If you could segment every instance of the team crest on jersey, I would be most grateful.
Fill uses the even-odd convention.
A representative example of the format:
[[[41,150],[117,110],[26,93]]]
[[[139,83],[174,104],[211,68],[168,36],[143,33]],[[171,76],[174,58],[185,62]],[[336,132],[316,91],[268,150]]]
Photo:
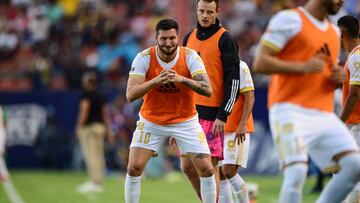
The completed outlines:
[[[170,82],[172,83],[167,83],[159,86],[158,90],[156,91],[163,93],[176,93],[180,92],[180,89],[177,87],[176,87],[175,83]]]
[[[356,70],[359,70],[360,68],[360,62],[356,62],[355,64],[354,62],[354,66]]]

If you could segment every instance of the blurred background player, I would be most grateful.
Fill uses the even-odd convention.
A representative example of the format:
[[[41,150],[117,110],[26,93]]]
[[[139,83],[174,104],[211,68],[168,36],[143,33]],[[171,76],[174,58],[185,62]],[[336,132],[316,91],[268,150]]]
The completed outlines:
[[[333,111],[335,87],[341,84],[345,78],[343,69],[338,65],[338,54],[340,50],[339,34],[335,26],[327,19],[328,15],[335,15],[342,6],[343,0],[309,0],[304,6],[291,10],[281,11],[272,18],[265,33],[262,38],[253,67],[255,71],[272,75],[268,93],[269,117],[271,130],[282,164],[284,177],[280,195],[280,203],[297,203],[302,201],[302,189],[306,179],[307,169],[307,152],[322,171],[338,172],[326,186],[318,199],[316,203],[338,203],[342,201],[355,185],[360,176],[360,157],[356,143],[349,131]]]
[[[341,33],[341,40],[342,44],[345,49],[349,54],[344,68],[346,75],[346,79],[343,85],[343,111],[340,117],[342,121],[346,123],[357,142],[358,146],[360,146],[360,106],[359,102],[360,96],[360,74],[358,70],[360,69],[360,52],[359,23],[358,19],[350,15],[347,15],[340,18],[337,23],[340,29]],[[360,184],[358,183],[351,193],[348,196],[347,202],[350,203],[360,202]]]
[[[219,194],[219,172],[218,161],[223,159],[224,128],[228,116],[231,112],[238,96],[239,78],[239,67],[238,46],[232,36],[220,23],[218,19],[219,11],[219,0],[197,0],[196,10],[197,14],[197,27],[187,34],[184,38],[184,45],[197,51],[204,61],[205,67],[208,73],[213,90],[211,97],[206,97],[199,95],[196,96],[196,105],[201,125],[206,135],[207,141],[209,145],[217,183],[217,194]],[[186,157],[181,157],[181,165],[183,172],[187,175],[198,195],[200,194],[199,179],[190,160]]]
[[[2,184],[4,188],[6,194],[11,203],[24,203],[24,202],[16,190],[10,178],[9,172],[8,172],[4,158],[5,149],[6,141],[6,114],[2,106],[0,104],[0,181]]]
[[[104,139],[106,135],[109,140],[111,140],[115,137],[112,135],[105,100],[98,90],[97,87],[97,75],[93,72],[88,72],[83,75],[83,85],[84,89],[80,98],[78,119],[76,127],[76,134],[78,137],[85,162],[89,180],[76,189],[80,192],[102,192],[103,190],[102,183],[105,170],[104,151]]]
[[[210,153],[203,130],[201,128],[195,106],[195,92],[202,95],[210,96],[212,91],[210,83],[203,62],[197,53],[193,50],[183,47],[178,47],[179,35],[179,30],[178,23],[172,19],[161,19],[156,26],[156,34],[157,46],[146,49],[137,55],[133,62],[129,77],[126,95],[129,102],[144,97],[144,101],[139,114],[140,118],[137,124],[130,147],[129,161],[125,183],[125,203],[139,203],[141,186],[141,176],[148,161],[153,154],[158,151],[161,145],[169,136],[173,136],[177,141],[181,154],[187,154],[193,165],[200,176],[201,192],[202,199],[204,203],[216,203],[216,186],[213,167],[211,163]]]
[[[250,71],[246,63],[241,61],[239,65],[240,71],[240,87],[239,85],[240,95],[236,102],[232,113],[228,118],[224,131],[225,131],[224,150],[224,159],[221,163],[222,167],[222,173],[220,173],[220,186],[219,203],[232,203],[232,192],[234,193],[237,200],[237,202],[245,203],[249,203],[249,199],[248,190],[245,182],[237,172],[239,167],[246,168],[247,164],[250,141],[250,133],[254,132],[254,125],[252,115],[252,111],[254,103],[254,86]]]

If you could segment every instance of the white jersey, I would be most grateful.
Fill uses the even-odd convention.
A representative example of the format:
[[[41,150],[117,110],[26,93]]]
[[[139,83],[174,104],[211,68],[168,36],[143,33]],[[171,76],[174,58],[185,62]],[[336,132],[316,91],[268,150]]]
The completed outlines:
[[[274,49],[278,51],[282,50],[289,41],[293,38],[301,31],[302,25],[302,21],[300,16],[298,12],[297,13],[294,9],[281,11],[272,17],[270,21],[266,31],[261,39],[261,43],[265,44]],[[328,26],[333,26],[337,30],[339,35],[339,29],[327,20],[320,21],[307,12],[303,7],[298,7],[318,29],[325,31],[328,29]]]
[[[132,67],[130,72],[129,75],[137,75],[145,77],[150,65],[150,49],[147,49],[137,54],[132,64]],[[203,62],[201,58],[194,49],[186,48],[186,63],[190,73],[193,75],[200,72],[206,72],[204,63]],[[175,58],[170,62],[168,63],[163,62],[158,55],[157,50],[156,52],[156,56],[157,60],[161,66],[165,69],[169,70],[175,66],[179,58],[180,53],[180,49],[178,46],[177,51]],[[158,47],[155,48],[158,49]]]
[[[353,85],[360,85],[360,50],[358,50],[351,53],[351,54],[348,58],[347,63],[347,67],[350,73],[350,84]],[[360,48],[360,45],[358,45],[354,50]]]
[[[241,61],[240,62],[240,93],[243,93],[249,91],[254,90],[254,86],[253,81],[251,75],[251,73],[248,66],[245,62]]]

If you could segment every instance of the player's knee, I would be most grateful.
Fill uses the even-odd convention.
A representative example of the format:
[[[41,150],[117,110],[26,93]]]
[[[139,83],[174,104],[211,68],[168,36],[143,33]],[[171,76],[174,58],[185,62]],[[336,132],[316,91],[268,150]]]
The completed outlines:
[[[284,186],[290,189],[297,190],[301,190],[303,187],[307,176],[307,172],[308,168],[306,164],[300,163],[286,167],[284,170],[284,183],[283,181]]]
[[[199,176],[202,177],[209,177],[213,175],[214,173],[214,168],[210,165],[208,166],[200,167],[198,170]]]
[[[142,174],[143,170],[144,167],[140,164],[134,163],[133,164],[129,164],[127,167],[127,173],[131,176],[140,176]]]
[[[222,168],[222,174],[228,179],[232,178],[233,177],[237,174],[237,168],[235,166],[231,166],[225,165]]]
[[[346,173],[354,174],[353,175],[355,183],[356,181],[360,181],[360,154],[358,153],[352,153],[342,157],[339,161],[340,167],[340,171],[338,172],[345,171],[346,171]]]
[[[181,165],[181,169],[187,176],[188,174],[188,176],[196,173],[196,171],[193,165],[191,164],[186,163],[188,162],[182,162]]]

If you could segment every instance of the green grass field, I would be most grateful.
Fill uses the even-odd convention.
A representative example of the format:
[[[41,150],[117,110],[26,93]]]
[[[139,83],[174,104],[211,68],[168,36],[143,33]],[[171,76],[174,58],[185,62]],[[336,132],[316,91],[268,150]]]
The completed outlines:
[[[80,194],[75,191],[76,187],[86,179],[85,173],[81,173],[57,171],[12,171],[12,179],[18,190],[21,194],[26,203],[123,203],[124,177],[116,175],[106,177],[105,182],[105,191],[100,194],[90,194],[86,195]],[[198,203],[200,202],[184,177],[180,174],[173,174],[167,178],[155,179],[144,179],[142,183],[142,195],[140,201],[142,203]],[[259,187],[259,193],[257,203],[273,203],[277,202],[278,193],[281,183],[281,177],[267,176],[245,176],[245,180],[249,182],[257,183]],[[317,195],[311,195],[307,194],[313,184],[314,181],[311,177],[306,184],[304,195],[304,203],[310,203],[315,202]],[[10,203],[7,198],[3,189],[0,189],[0,203]]]

